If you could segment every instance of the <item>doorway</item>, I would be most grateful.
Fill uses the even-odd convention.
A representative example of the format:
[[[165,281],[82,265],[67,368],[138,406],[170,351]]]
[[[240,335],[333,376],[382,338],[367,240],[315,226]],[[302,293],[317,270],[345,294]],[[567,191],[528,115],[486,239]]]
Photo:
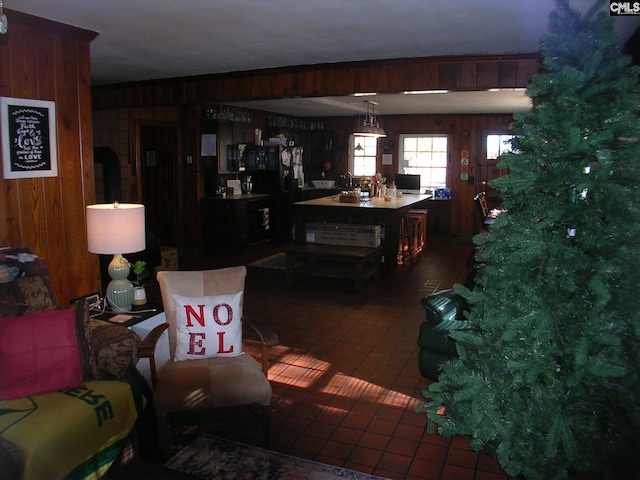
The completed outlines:
[[[176,187],[178,129],[174,124],[140,124],[139,129],[139,184],[141,201],[145,206],[147,227],[159,241],[161,245],[178,246]]]
[[[496,191],[488,185],[490,181],[505,175],[508,173],[508,169],[501,169],[497,166],[501,159],[502,154],[511,150],[510,143],[505,143],[513,137],[513,133],[505,129],[486,129],[482,131],[482,143],[480,159],[478,163],[478,189],[477,193],[484,191],[486,194],[487,203],[490,210],[494,208],[499,208],[501,201],[497,196]]]

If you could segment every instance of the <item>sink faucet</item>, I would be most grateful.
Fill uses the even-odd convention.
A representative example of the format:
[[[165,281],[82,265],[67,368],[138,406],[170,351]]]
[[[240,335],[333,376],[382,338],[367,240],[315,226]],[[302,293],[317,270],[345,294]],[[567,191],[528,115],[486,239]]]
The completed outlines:
[[[347,170],[346,176],[347,180],[346,185],[349,189],[350,188],[352,187],[352,173],[348,171]]]

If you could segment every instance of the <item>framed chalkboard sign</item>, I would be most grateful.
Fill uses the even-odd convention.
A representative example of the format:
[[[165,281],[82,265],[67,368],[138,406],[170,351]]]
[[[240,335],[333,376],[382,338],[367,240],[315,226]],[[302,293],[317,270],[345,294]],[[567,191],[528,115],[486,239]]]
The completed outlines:
[[[5,179],[44,177],[54,177],[58,175],[57,152],[56,118],[55,103],[50,101],[35,100],[19,98],[0,97],[0,120],[2,131],[2,155],[3,175]]]

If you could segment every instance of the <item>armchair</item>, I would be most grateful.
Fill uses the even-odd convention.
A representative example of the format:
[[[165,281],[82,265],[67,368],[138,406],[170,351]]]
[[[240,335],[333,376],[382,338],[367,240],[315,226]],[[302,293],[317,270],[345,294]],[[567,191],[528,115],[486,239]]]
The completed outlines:
[[[166,449],[171,435],[182,430],[180,413],[206,413],[218,408],[242,406],[258,406],[261,411],[265,442],[269,444],[269,409],[272,391],[268,378],[268,348],[278,344],[277,335],[259,328],[242,316],[246,267],[241,266],[203,271],[160,271],[157,275],[167,322],[150,332],[140,348],[140,357],[150,357],[152,383],[154,387],[153,398],[157,421],[160,449]],[[249,327],[257,334],[261,344],[261,363],[242,351],[242,325]],[[170,360],[157,370],[153,359],[155,342],[167,327],[169,331]],[[203,429],[201,425],[192,426],[191,431]]]

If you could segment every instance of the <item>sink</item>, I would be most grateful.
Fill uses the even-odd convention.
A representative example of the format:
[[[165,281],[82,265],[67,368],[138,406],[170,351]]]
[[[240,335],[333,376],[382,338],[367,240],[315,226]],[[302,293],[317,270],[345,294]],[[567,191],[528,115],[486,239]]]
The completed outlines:
[[[335,180],[312,180],[312,183],[315,188],[333,188],[335,185]]]

